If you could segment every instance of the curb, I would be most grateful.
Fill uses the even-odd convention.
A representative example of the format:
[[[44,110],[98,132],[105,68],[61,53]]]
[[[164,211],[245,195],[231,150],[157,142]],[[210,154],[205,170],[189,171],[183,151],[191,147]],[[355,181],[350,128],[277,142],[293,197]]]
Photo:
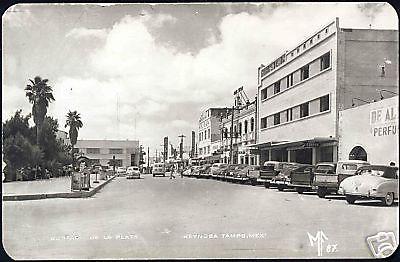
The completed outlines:
[[[3,196],[3,201],[18,201],[31,200],[35,200],[51,198],[85,198],[93,196],[95,194],[107,184],[111,181],[117,176],[115,175],[109,179],[105,182],[93,189],[89,191],[66,192],[60,193],[39,194],[19,195],[13,195]]]

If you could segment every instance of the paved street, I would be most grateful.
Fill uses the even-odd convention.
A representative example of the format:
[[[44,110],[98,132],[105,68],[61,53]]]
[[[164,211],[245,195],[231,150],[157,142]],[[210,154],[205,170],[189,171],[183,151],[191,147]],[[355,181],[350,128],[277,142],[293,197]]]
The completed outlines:
[[[307,232],[315,236],[321,229],[328,239],[323,244],[322,257],[372,257],[366,242],[366,237],[381,231],[398,231],[398,203],[393,207],[383,207],[375,202],[363,202],[350,207],[342,197],[330,197],[321,200],[314,194],[299,195],[295,192],[280,192],[276,190],[210,180],[177,177],[174,181],[166,177],[152,177],[147,175],[139,180],[129,180],[123,177],[118,177],[92,198],[82,199],[53,199],[13,202],[3,202],[3,244],[9,255],[16,259],[73,259],[84,258],[89,259],[112,258],[184,258],[217,257],[221,258],[238,257],[246,258],[253,257],[317,257],[317,245],[311,246]],[[331,252],[326,252],[328,245]]]

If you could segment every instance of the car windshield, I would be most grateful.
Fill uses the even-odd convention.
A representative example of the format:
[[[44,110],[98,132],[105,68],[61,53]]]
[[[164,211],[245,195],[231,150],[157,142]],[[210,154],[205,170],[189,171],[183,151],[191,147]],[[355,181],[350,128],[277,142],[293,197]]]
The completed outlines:
[[[342,169],[345,170],[357,170],[357,165],[355,164],[342,164]]]
[[[321,165],[317,166],[315,170],[317,171],[324,172],[333,172],[333,167],[329,165]]]
[[[383,170],[376,170],[372,169],[369,169],[365,170],[361,170],[360,175],[368,175],[379,176],[383,176],[384,172]]]
[[[262,170],[265,171],[273,171],[274,169],[274,165],[272,164],[269,164],[262,166]]]

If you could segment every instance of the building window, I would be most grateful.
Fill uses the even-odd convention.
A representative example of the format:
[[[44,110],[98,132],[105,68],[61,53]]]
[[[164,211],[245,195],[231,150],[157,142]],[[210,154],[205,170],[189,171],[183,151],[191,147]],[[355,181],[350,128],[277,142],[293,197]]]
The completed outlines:
[[[301,105],[300,106],[300,118],[307,117],[309,114],[309,103],[308,102]]]
[[[326,28],[325,31],[325,33],[328,33],[328,28]]]
[[[207,152],[209,155],[210,151],[210,146],[208,146],[207,148]]]
[[[288,87],[292,86],[293,84],[293,73],[289,75],[288,78]]]
[[[320,34],[318,34],[317,37],[317,39],[320,39]]]
[[[306,49],[306,43],[303,44],[303,49]]]
[[[210,139],[210,129],[208,129],[208,139]]]
[[[291,54],[292,58],[294,55],[294,53],[292,51]]]
[[[239,127],[238,130],[239,128],[238,133],[241,134],[242,132],[242,124],[240,121],[239,126]]]
[[[300,51],[299,47],[298,49],[297,47],[297,53],[301,52]]]
[[[309,78],[309,65],[307,65],[301,68],[301,80],[305,80],[305,79]]]
[[[263,117],[265,118],[261,118],[261,128],[266,128],[267,126],[267,117]]]
[[[314,44],[313,43],[313,39],[310,39],[310,45]]]
[[[286,112],[287,117],[287,121],[291,121],[292,119],[292,109],[290,108],[291,109],[287,109]]]
[[[244,133],[247,134],[248,130],[248,122],[246,119],[244,122]]]
[[[261,90],[261,97],[262,99],[266,99],[267,97],[267,88],[265,88]]]
[[[109,151],[110,154],[123,154],[123,149],[121,148],[110,148]]]
[[[329,52],[327,53],[322,56],[321,55],[320,64],[321,62],[320,67],[321,71],[326,69],[330,67],[330,54]]]
[[[320,112],[323,112],[329,110],[329,95],[326,95],[320,98]]]
[[[278,81],[274,83],[274,94],[276,94],[280,92],[280,81]]]
[[[87,154],[100,154],[100,148],[87,148],[86,151]]]
[[[274,113],[274,125],[276,125],[280,124],[280,113],[276,113],[275,115]]]
[[[237,128],[236,124],[234,127],[234,137],[238,137]]]
[[[251,121],[250,126],[250,131],[253,132],[254,130],[254,119],[252,116],[250,123]]]

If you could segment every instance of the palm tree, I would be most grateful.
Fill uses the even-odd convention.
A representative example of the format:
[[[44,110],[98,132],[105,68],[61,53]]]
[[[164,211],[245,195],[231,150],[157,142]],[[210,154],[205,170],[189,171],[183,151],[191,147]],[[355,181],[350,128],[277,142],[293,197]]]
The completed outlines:
[[[47,113],[47,108],[51,102],[55,100],[52,93],[52,89],[47,83],[49,79],[43,79],[39,76],[37,76],[33,79],[35,80],[29,79],[30,83],[26,87],[25,89],[29,102],[33,104],[32,109],[32,113],[34,122],[36,126],[36,142],[39,147],[39,140],[41,133],[42,125],[44,121],[45,117]]]
[[[83,124],[81,120],[80,114],[75,111],[69,111],[66,116],[66,122],[65,127],[69,126],[69,135],[72,147],[72,152],[74,149],[74,145],[77,143],[78,133],[79,128],[82,128]]]

